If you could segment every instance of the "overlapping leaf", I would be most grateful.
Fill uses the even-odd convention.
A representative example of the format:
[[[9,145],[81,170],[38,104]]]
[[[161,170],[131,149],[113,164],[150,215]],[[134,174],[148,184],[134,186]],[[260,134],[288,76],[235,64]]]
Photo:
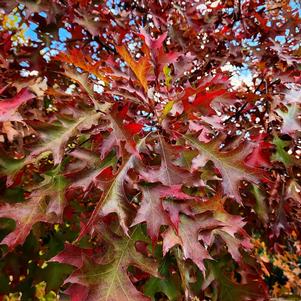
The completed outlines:
[[[28,90],[29,89],[24,88],[14,97],[10,99],[1,100],[0,103],[0,114],[1,114],[0,118],[0,122],[9,121],[18,121],[22,120],[22,119],[21,115],[17,112],[17,110],[22,104],[35,97],[35,95]]]
[[[51,126],[40,132],[43,142],[39,145],[36,148],[31,154],[32,157],[36,156],[42,153],[49,151],[53,155],[54,164],[59,164],[64,156],[69,139],[75,136],[82,130],[91,128],[91,126],[97,122],[101,114],[99,113],[92,113],[85,116],[81,117],[77,120],[68,121],[66,120],[62,122],[62,125]]]
[[[216,167],[219,171],[222,177],[222,184],[225,194],[235,198],[237,202],[241,203],[241,198],[239,192],[239,186],[241,181],[244,180],[257,183],[263,178],[264,174],[262,171],[248,166],[243,161],[250,152],[250,148],[246,145],[241,144],[241,145],[234,149],[229,151],[221,151],[220,148],[222,142],[220,137],[216,137],[208,143],[203,143],[191,136],[185,136],[185,138],[190,145],[200,151],[200,154],[194,159],[193,163],[195,168],[204,166],[209,160],[213,161]]]
[[[171,223],[172,221],[169,214],[165,210],[162,200],[167,197],[185,200],[191,198],[190,196],[182,192],[180,185],[168,186],[157,185],[155,186],[141,186],[142,195],[143,195],[140,207],[132,224],[135,225],[143,222],[147,222],[147,231],[152,241],[157,241],[161,226],[166,225],[172,225]]]
[[[173,151],[171,146],[164,141],[164,138],[159,135],[158,138],[158,152],[161,158],[161,163],[159,168],[149,168],[143,172],[143,170],[139,173],[149,182],[160,182],[164,185],[168,186],[192,182],[193,180],[193,175],[186,170],[176,165],[172,162],[172,158],[175,154],[175,151]]]
[[[260,278],[274,284],[282,276],[253,256],[272,250],[281,254],[287,245],[299,248],[300,229],[300,83],[300,16],[294,2],[275,4],[252,1],[237,3],[230,1],[199,2],[195,1],[109,1],[70,0],[66,1],[2,1],[0,5],[0,95],[0,164],[1,220],[0,235],[10,252],[3,255],[0,264],[0,298],[11,298],[11,293],[19,294],[23,300],[48,299],[47,290],[55,289],[56,298],[63,298],[62,294],[69,294],[72,301],[150,300],[144,294],[155,300],[261,300],[265,298],[265,286]],[[258,252],[251,252],[250,234],[263,240],[267,245]],[[68,270],[64,264],[74,265],[74,273],[62,284]],[[153,256],[161,263],[160,278]],[[276,283],[271,291],[276,296],[280,291]],[[40,286],[45,280],[46,292],[41,294]],[[289,278],[284,288],[293,287]]]
[[[145,237],[142,231],[141,227],[136,227],[129,236],[122,237],[116,236],[109,238],[110,246],[108,251],[111,255],[107,263],[105,262],[97,264],[90,260],[85,261],[82,267],[73,273],[66,281],[75,284],[79,284],[88,288],[86,293],[85,300],[90,301],[134,301],[150,300],[136,289],[129,278],[128,271],[129,266],[134,266],[151,275],[158,276],[156,262],[152,259],[144,256],[136,250],[135,244],[139,241],[145,241]]]
[[[49,217],[46,213],[47,206],[44,199],[37,195],[33,195],[30,200],[23,203],[17,203],[12,205],[8,204],[5,204],[0,207],[0,217],[11,218],[16,222],[16,226],[15,230],[8,234],[1,242],[1,244],[6,244],[11,252],[18,244],[23,244],[28,235],[32,229],[33,225],[39,222],[47,222],[51,221]]]

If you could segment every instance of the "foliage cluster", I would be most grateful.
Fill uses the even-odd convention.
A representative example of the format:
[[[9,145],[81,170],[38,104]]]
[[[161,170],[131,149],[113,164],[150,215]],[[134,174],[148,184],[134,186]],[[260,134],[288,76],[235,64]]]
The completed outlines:
[[[184,1],[172,0],[128,0],[112,1],[78,0],[1,0],[0,5],[0,188],[1,192],[0,207],[0,300],[84,300],[88,301],[205,300],[225,301],[268,300],[271,296],[300,295],[300,251],[301,131],[300,117],[301,89],[301,53],[300,2],[251,0]]]

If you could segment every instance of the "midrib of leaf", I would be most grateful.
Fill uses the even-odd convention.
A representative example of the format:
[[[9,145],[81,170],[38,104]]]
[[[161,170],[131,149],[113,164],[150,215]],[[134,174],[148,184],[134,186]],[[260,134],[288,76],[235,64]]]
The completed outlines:
[[[82,230],[77,239],[77,241],[82,238],[82,237],[93,222],[99,211],[106,202],[112,192],[118,181],[120,176],[122,173],[127,171],[130,165],[136,157],[136,155],[132,154],[125,160],[123,164],[119,169],[106,194],[100,200],[93,211],[91,216],[85,228]],[[137,149],[139,150],[141,146],[142,145],[149,134],[147,136],[141,139],[137,145]]]
[[[162,139],[160,135],[158,135],[158,138],[160,142],[162,153],[164,165],[164,168],[166,172],[168,179],[169,186],[170,185],[172,185],[172,183],[168,168],[167,163],[167,158],[163,144]]]
[[[58,195],[59,205],[61,209],[62,207],[63,202],[64,204],[64,190],[66,183],[63,176],[59,174],[57,177],[57,183],[56,188]]]
[[[105,300],[107,301],[112,289],[113,285],[116,275],[117,275],[117,278],[119,281],[120,286],[123,292],[124,291],[125,293],[124,287],[123,289],[122,283],[120,280],[120,279],[117,274],[118,270],[127,249],[130,242],[131,242],[132,238],[134,235],[137,229],[136,227],[133,232],[127,241],[124,248],[123,248],[119,259],[118,260],[115,270],[113,267],[113,277],[110,285],[106,295],[106,299]],[[127,295],[126,293],[126,296],[129,301],[130,300]]]
[[[226,173],[228,178],[230,178],[228,173],[226,169],[227,168],[236,170],[240,173],[244,174],[248,174],[241,168],[239,168],[227,162],[229,161],[225,160],[224,160],[216,155],[215,152],[210,151],[210,150],[194,139],[190,138],[188,135],[184,135],[184,136],[190,143],[191,144],[200,150],[206,153],[211,160],[214,161],[218,162],[218,163],[225,172]],[[222,168],[225,167],[226,165],[226,168]]]
[[[30,214],[29,215],[25,220],[23,224],[22,231],[18,231],[18,233],[16,237],[15,241],[18,241],[21,235],[24,235],[24,230],[28,224],[30,224],[33,219],[33,216],[38,212],[38,208],[37,210],[31,210]],[[42,206],[41,205],[39,201],[38,205],[39,209],[43,210]],[[15,232],[17,230],[16,228]],[[14,210],[16,209],[11,209]]]
[[[73,125],[65,131],[62,131],[60,135],[60,133],[58,133],[54,135],[55,139],[53,142],[53,140],[48,142],[52,143],[56,143],[54,142],[57,141],[59,142],[67,136],[67,137],[71,135],[75,130],[84,120],[88,118],[89,117],[82,117]]]
[[[118,131],[120,135],[124,136],[126,139],[126,134],[125,136],[123,129],[119,126],[118,121],[117,123],[115,119],[110,113],[109,118],[112,124],[112,127]],[[117,134],[114,133],[114,131],[113,131],[115,139],[117,140],[118,138]]]
[[[122,292],[127,292],[126,291],[121,284],[122,284],[122,282],[119,277],[118,274],[119,268],[128,248],[129,245],[132,240],[134,235],[136,232],[138,228],[135,228],[132,233],[129,237],[126,243],[122,249],[121,247],[120,258],[119,256],[116,266],[114,263],[113,265],[114,267],[105,272],[90,274],[90,277],[94,277],[103,276],[108,274],[112,274],[112,281],[110,281],[110,285],[109,286],[105,297],[105,301],[108,301],[108,297],[110,296],[113,286],[115,279],[116,278],[117,278],[121,288],[124,291]],[[84,274],[83,276],[79,276],[79,278],[84,278],[85,276]],[[127,297],[128,300],[130,300],[127,295],[126,293],[125,293]]]
[[[107,200],[110,196],[115,187],[118,182],[120,176],[126,169],[127,171],[128,166],[132,161],[134,157],[134,155],[131,155],[124,163],[120,168],[117,173],[108,190],[104,196],[100,199],[92,213],[92,214],[86,226],[79,235],[79,236],[77,239],[77,241],[82,238],[86,231],[94,222],[95,218],[99,212],[100,210],[106,202]]]
[[[94,93],[86,83],[86,79],[84,79],[82,74],[72,72],[72,71],[65,68],[65,73],[61,73],[72,79],[81,85],[87,93],[92,102],[93,102],[95,109],[98,109],[99,105],[94,96]]]
[[[152,203],[153,201],[153,199],[150,192],[149,188],[147,188],[145,189],[148,201],[148,203],[150,199]],[[154,215],[153,214],[151,215],[152,221],[153,226],[155,221],[154,220]]]

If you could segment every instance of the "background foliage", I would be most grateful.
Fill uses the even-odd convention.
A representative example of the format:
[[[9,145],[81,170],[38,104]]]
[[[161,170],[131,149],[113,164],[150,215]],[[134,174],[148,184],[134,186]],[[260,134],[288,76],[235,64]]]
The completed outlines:
[[[89,301],[178,300],[268,300],[273,297],[287,297],[296,301],[301,294],[300,267],[300,190],[301,169],[300,104],[301,100],[300,47],[300,2],[255,0],[175,1],[12,0],[0,2],[0,188],[1,192],[0,209],[0,300],[85,300]]]

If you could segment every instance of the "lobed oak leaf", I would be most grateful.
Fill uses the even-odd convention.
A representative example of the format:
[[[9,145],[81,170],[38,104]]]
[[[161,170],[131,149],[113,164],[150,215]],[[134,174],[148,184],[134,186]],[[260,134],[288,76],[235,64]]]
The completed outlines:
[[[247,156],[246,161],[246,162],[249,166],[257,168],[262,167],[266,167],[266,168],[271,166],[270,159],[269,160],[270,155],[271,143],[267,142],[264,140],[266,135],[262,134],[260,134],[256,137],[252,137],[252,143],[253,145],[251,153]]]
[[[300,110],[299,105],[298,103],[292,103],[291,105],[287,106],[287,112],[285,112],[281,110],[280,109],[276,110],[277,114],[282,118],[283,122],[281,128],[281,132],[284,134],[294,134],[299,131],[301,131],[301,123],[299,118],[300,114]]]
[[[233,235],[229,234],[226,227],[223,227],[223,229],[214,229],[210,234],[210,239],[209,243],[212,244],[213,241],[216,236],[219,236],[225,243],[227,247],[228,251],[236,262],[240,263],[242,257],[239,248],[241,245],[241,241]],[[251,249],[251,245],[250,243],[248,249]],[[235,220],[232,221],[235,222]]]
[[[73,81],[79,84],[85,93],[86,92],[89,97],[89,98],[94,105],[95,110],[97,111],[101,111],[103,110],[102,106],[97,100],[95,97],[95,94],[90,80],[88,74],[75,72],[72,68],[65,64],[64,69],[65,70],[62,74],[67,77],[71,79]]]
[[[70,138],[79,134],[81,130],[91,128],[92,125],[96,124],[101,114],[99,113],[90,113],[82,117],[77,120],[65,120],[58,124],[54,126],[49,127],[40,132],[43,142],[34,149],[30,156],[35,157],[40,154],[48,151],[52,153],[53,157],[54,164],[59,164],[61,161],[66,151],[67,144]]]
[[[135,160],[135,156],[133,155],[128,158],[120,168],[117,174],[105,189],[101,198],[95,208],[89,220],[88,225],[94,222],[94,218],[98,215],[99,216],[105,216],[111,213],[115,213],[118,215],[120,223],[126,234],[128,230],[128,219],[130,214],[133,209],[131,204],[128,201],[124,187],[126,180],[128,171],[133,168]]]
[[[141,187],[142,195],[142,202],[134,220],[132,226],[136,225],[143,222],[147,222],[147,232],[153,242],[156,242],[158,238],[161,226],[170,224],[169,223],[168,217],[164,211],[162,204],[161,197],[162,191],[164,188],[159,186],[151,187]]]
[[[94,20],[93,15],[88,14],[85,10],[81,10],[76,13],[80,16],[75,15],[77,16],[74,17],[74,23],[78,24],[79,25],[83,28],[90,32],[90,34],[94,37],[98,36],[99,34],[99,26],[100,24]]]
[[[32,196],[30,200],[25,202],[13,204],[5,204],[0,206],[0,217],[11,218],[16,222],[16,226],[15,230],[8,234],[1,242],[1,244],[7,244],[9,251],[13,250],[17,245],[23,244],[25,240],[29,234],[32,228],[32,226],[38,222],[49,222],[50,220],[46,213],[47,206],[42,198],[38,196]]]
[[[157,182],[161,182],[163,185],[170,186],[179,184],[190,183],[193,181],[193,175],[183,168],[178,166],[173,163],[171,159],[176,152],[170,145],[165,142],[164,138],[158,135],[158,153],[160,154],[161,160],[160,168],[155,168],[149,167],[145,169],[140,170],[140,175],[147,181],[152,183]]]
[[[248,236],[243,227],[245,224],[240,216],[232,216],[228,217],[226,221],[223,221],[217,218],[215,218],[224,224],[219,228],[214,229],[208,233],[200,234],[200,238],[202,237],[203,241],[209,246],[213,244],[216,237],[220,237],[223,240],[227,247],[228,251],[236,262],[241,263],[242,256],[240,252],[240,247],[246,251],[251,249],[252,245]]]
[[[66,178],[62,175],[60,171],[61,167],[59,166],[54,169],[45,173],[44,180],[41,184],[30,193],[30,198],[40,198],[42,203],[44,201],[48,204],[47,207],[46,214],[50,216],[51,214],[55,214],[55,218],[53,218],[57,223],[61,223],[63,220],[63,213],[66,203],[65,196],[65,192],[68,182]]]
[[[148,185],[139,187],[142,192],[142,199],[140,207],[132,224],[132,226],[136,225],[145,221],[147,225],[147,232],[153,242],[156,242],[158,238],[161,226],[166,225],[170,225],[171,221],[168,213],[164,209],[162,201],[165,198],[189,199],[191,197],[181,191],[181,186],[179,185],[168,186],[158,185],[154,186]]]
[[[135,75],[146,92],[147,92],[148,88],[148,82],[147,78],[151,67],[149,49],[144,45],[141,50],[143,51],[144,55],[143,57],[142,57],[137,61],[133,58],[127,49],[124,45],[120,46],[116,46],[116,49],[122,58],[128,65]]]
[[[82,268],[86,261],[93,258],[93,260],[98,260],[98,256],[100,259],[103,254],[104,253],[99,250],[99,248],[91,249],[93,248],[86,248],[84,249],[69,243],[64,244],[64,248],[60,253],[53,257],[48,261],[53,262],[57,262],[65,264],[71,265],[79,269]],[[96,251],[100,252],[95,256]]]
[[[277,136],[275,136],[272,141],[275,146],[275,151],[272,155],[271,158],[272,162],[274,161],[278,161],[283,163],[284,165],[288,167],[294,165],[295,162],[296,164],[296,159],[291,155],[288,152],[285,148],[289,147],[290,143],[291,142],[283,140]]]
[[[163,207],[164,209],[168,214],[171,224],[175,229],[177,232],[179,227],[180,219],[180,214],[182,213],[188,216],[193,216],[196,214],[192,209],[194,205],[193,197],[186,195],[186,199],[185,197],[179,197],[178,200],[173,200],[169,199],[163,200]],[[182,200],[186,200],[184,201],[179,201],[179,199]]]
[[[81,50],[77,49],[73,48],[75,49],[69,49],[68,53],[61,52],[56,56],[53,58],[59,61],[74,65],[75,66],[80,68],[84,71],[89,73],[92,74],[105,83],[108,83],[108,79],[106,75],[106,73],[110,71],[108,68],[103,68],[101,62],[97,61],[94,61],[89,55],[85,55]]]
[[[7,244],[11,251],[16,245],[23,243],[30,232],[33,225],[39,221],[54,223],[54,222],[61,223],[65,206],[65,189],[67,185],[67,181],[60,173],[60,166],[45,174],[44,181],[41,183],[31,191],[26,202],[22,203],[17,203],[13,205],[5,204],[0,207],[0,217],[13,218],[16,222],[16,229],[3,239],[2,243]]]
[[[188,217],[184,215],[180,215],[180,221],[178,229],[178,233],[176,233],[174,229],[170,227],[163,234],[163,251],[164,255],[173,247],[176,245],[180,245],[182,247],[185,260],[186,259],[191,259],[198,267],[205,274],[205,269],[204,260],[207,259],[212,259],[212,258],[204,246],[199,242],[199,238],[203,238],[199,235],[200,231],[209,230],[222,226],[222,223],[207,214],[203,214],[201,215],[197,215],[193,217]]]
[[[163,46],[164,41],[166,40],[167,36],[168,33],[166,32],[159,36],[155,39],[150,36],[146,31],[144,28],[140,28],[140,32],[141,32],[140,36],[142,36],[152,55],[154,61],[157,66],[159,71],[162,71],[163,67],[173,63],[181,56],[181,52],[165,52]]]
[[[123,161],[117,172],[114,176],[112,180],[107,181],[107,179],[103,184],[103,192],[101,197],[94,209],[90,217],[88,222],[81,231],[79,235],[79,239],[85,234],[94,229],[92,229],[98,217],[103,216],[109,215],[111,213],[115,213],[118,215],[120,224],[125,233],[129,232],[128,231],[128,222],[130,216],[133,209],[132,204],[128,200],[126,194],[124,185],[125,185],[128,179],[127,176],[129,170],[135,167],[137,160],[136,154],[132,154],[123,157]],[[141,139],[137,146],[138,152],[144,143],[146,139]]]
[[[205,230],[199,234],[199,239],[203,241],[206,245],[211,246],[214,242],[216,237],[218,236],[222,238],[228,248],[229,253],[232,255],[233,259],[240,263],[241,259],[241,255],[239,249],[241,247],[246,250],[251,249],[250,239],[243,227],[246,224],[240,216],[229,214],[224,208],[225,199],[218,192],[215,196],[209,199],[199,200],[191,200],[180,203],[176,203],[168,201],[165,201],[163,205],[170,215],[172,220],[175,220],[174,225],[177,231],[180,220],[180,213],[183,213],[187,216],[197,216],[201,214],[210,213],[215,220],[219,223],[219,227],[213,229]]]
[[[282,60],[288,64],[288,65],[299,64],[301,60],[299,56],[294,55],[290,50],[290,45],[288,44],[283,45],[277,42],[270,38],[271,43],[274,45],[270,46],[270,48],[276,52],[281,60]]]
[[[147,273],[154,276],[158,276],[156,262],[152,259],[146,257],[136,250],[136,243],[139,241],[145,242],[146,238],[143,233],[141,227],[135,227],[129,236],[119,236],[115,235],[109,238],[110,246],[107,251],[111,254],[109,263],[103,264],[97,264],[91,260],[87,260],[82,267],[74,272],[65,282],[68,283],[72,283],[70,291],[75,283],[88,288],[88,292],[85,301],[146,301],[150,299],[137,290],[130,280],[128,273],[129,266],[134,266]]]
[[[218,136],[207,143],[200,142],[200,141],[192,136],[185,135],[185,138],[190,145],[200,151],[200,153],[193,161],[193,167],[196,168],[204,166],[209,160],[213,162],[223,178],[222,184],[225,194],[231,197],[234,197],[237,202],[241,204],[241,198],[239,192],[239,185],[242,180],[245,180],[254,183],[259,183],[261,178],[265,175],[263,170],[254,168],[249,166],[244,163],[244,160],[250,152],[250,145],[245,144],[241,144],[233,150],[227,151],[220,151],[221,140],[221,136]]]
[[[100,149],[101,154],[101,158],[104,158],[107,154],[109,152],[116,146],[118,147],[118,154],[120,157],[120,151],[122,146],[121,143],[125,141],[125,147],[128,152],[136,154],[137,158],[139,155],[136,149],[136,144],[133,139],[133,135],[137,134],[143,127],[139,124],[134,123],[124,124],[123,119],[121,112],[116,112],[116,106],[113,106],[112,111],[107,117],[109,124],[108,128],[112,129],[107,137],[105,137]]]
[[[17,95],[10,99],[1,100],[0,103],[0,122],[9,121],[21,121],[22,119],[21,115],[17,112],[17,110],[21,105],[34,98],[36,96],[24,87]]]
[[[203,84],[195,88],[193,87],[188,87],[184,89],[184,94],[181,98],[185,111],[186,112],[193,112],[197,108],[203,113],[207,115],[214,115],[215,113],[214,107],[212,103],[215,99],[219,97],[228,93],[224,86],[228,79],[228,78],[222,75],[216,75],[215,77],[207,79]],[[224,88],[217,88],[213,89],[212,87],[209,92],[208,87],[218,85]]]
[[[167,32],[164,33],[157,38],[155,39],[150,36],[146,31],[144,28],[140,28],[141,35],[143,38],[146,44],[151,51],[155,51],[156,52],[163,48],[163,43],[167,37]]]
[[[99,180],[100,175],[109,167],[115,165],[117,161],[116,156],[114,152],[109,153],[102,161],[99,158],[99,157],[88,151],[83,149],[80,150],[76,150],[71,153],[71,156],[86,162],[86,168],[78,174],[78,172],[75,176],[69,175],[70,178],[76,178],[72,182],[69,188],[83,188],[84,192],[88,191],[92,184],[96,186],[96,187],[101,188],[101,180]]]
[[[227,93],[227,90],[225,89],[219,89],[219,90],[204,92],[197,93],[194,100],[191,104],[191,106],[200,107],[203,109],[204,109],[208,110],[208,114],[215,113],[215,111],[211,109],[211,104],[214,99]]]

